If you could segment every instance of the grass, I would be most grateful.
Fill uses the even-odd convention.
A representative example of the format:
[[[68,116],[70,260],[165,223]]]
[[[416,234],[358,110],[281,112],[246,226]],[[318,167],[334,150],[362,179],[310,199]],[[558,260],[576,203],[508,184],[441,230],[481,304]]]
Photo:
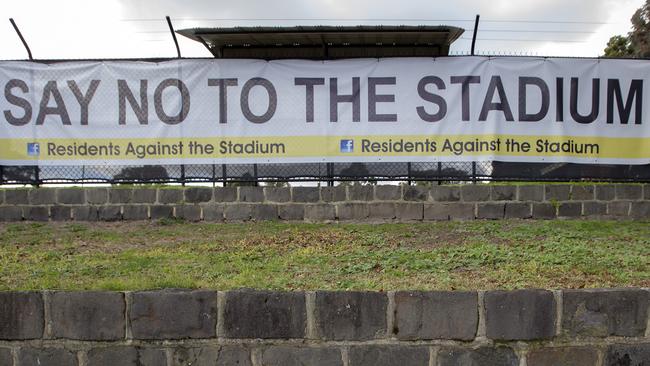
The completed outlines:
[[[32,223],[0,224],[0,290],[63,289],[135,290],[159,288],[208,288],[224,290],[243,287],[283,290],[311,290],[315,289],[358,290],[440,289],[445,290],[480,289],[617,287],[622,286],[650,287],[650,224],[641,222],[590,221],[487,221],[404,224],[298,224],[276,223],[217,224],[163,221],[155,223],[90,223],[50,224]]]

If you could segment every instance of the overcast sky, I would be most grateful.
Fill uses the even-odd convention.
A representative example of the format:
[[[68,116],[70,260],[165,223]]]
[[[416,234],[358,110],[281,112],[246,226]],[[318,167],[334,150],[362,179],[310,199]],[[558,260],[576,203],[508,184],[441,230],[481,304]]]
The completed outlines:
[[[136,57],[174,57],[176,52],[163,17],[170,14],[176,29],[196,27],[244,26],[343,25],[372,24],[438,25],[443,24],[463,27],[468,31],[452,47],[452,54],[464,54],[469,51],[474,15],[481,14],[477,47],[478,52],[484,54],[520,54],[544,56],[584,56],[589,57],[602,55],[607,40],[614,34],[626,34],[630,28],[630,17],[644,0],[379,0],[130,0],[30,0],[10,1],[0,1],[0,13],[6,18],[0,20],[1,59],[24,59],[27,55],[7,18],[15,19],[28,42],[35,58],[113,58]],[[181,51],[184,57],[204,57],[211,56],[203,46],[179,35]]]

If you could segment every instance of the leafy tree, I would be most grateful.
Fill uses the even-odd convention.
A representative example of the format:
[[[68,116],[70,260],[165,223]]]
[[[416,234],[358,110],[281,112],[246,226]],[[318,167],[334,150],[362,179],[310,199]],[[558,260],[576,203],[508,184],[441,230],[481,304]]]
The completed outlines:
[[[611,37],[604,51],[606,57],[635,57],[646,58],[650,57],[650,0],[646,0],[645,4],[635,12],[631,19],[632,27],[632,31],[626,36],[618,35]]]
[[[631,45],[629,37],[618,35],[611,37],[604,51],[606,57],[630,57],[634,56],[634,51]]]
[[[632,30],[629,34],[630,43],[636,57],[650,57],[650,0],[646,0],[645,4],[635,12],[631,19],[632,25]]]

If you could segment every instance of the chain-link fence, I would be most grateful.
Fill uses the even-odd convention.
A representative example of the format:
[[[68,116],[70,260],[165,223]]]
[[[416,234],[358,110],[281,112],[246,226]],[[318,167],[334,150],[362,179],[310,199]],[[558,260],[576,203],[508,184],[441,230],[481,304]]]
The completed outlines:
[[[122,166],[0,166],[0,184],[28,184],[32,185],[66,183],[125,183],[142,184],[146,183],[233,182],[271,182],[316,181],[333,183],[337,181],[479,181],[573,181],[577,180],[650,182],[650,165],[601,165],[558,163],[459,162],[435,162],[427,163],[348,163],[250,164],[173,165]]]

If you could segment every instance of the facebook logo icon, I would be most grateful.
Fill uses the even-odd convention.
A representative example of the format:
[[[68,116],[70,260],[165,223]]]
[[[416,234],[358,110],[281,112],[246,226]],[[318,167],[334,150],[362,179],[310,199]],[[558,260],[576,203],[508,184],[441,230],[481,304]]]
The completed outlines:
[[[40,154],[40,147],[39,143],[27,143],[27,154],[30,156],[39,156]]]
[[[340,152],[343,153],[352,153],[354,150],[354,141],[350,139],[344,139],[340,140]]]

